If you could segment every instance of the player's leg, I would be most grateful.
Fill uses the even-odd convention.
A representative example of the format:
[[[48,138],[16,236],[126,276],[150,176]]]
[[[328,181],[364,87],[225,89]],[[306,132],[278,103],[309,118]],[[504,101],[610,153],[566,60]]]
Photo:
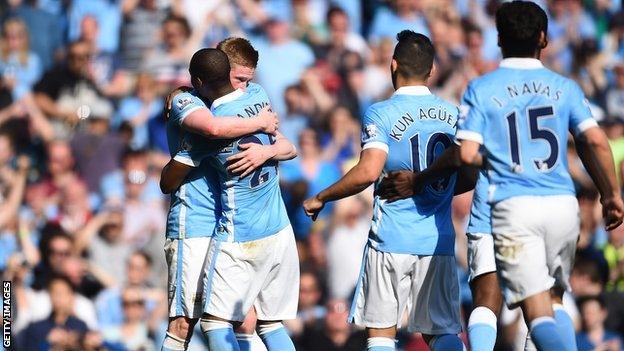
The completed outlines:
[[[271,321],[267,320],[258,320],[257,326],[256,328],[259,335],[266,347],[268,351],[295,351],[294,345],[281,320],[275,320]]]
[[[202,332],[208,343],[209,350],[230,351],[240,351],[240,350],[234,331],[234,322],[208,314],[204,314],[200,321],[200,325]]]
[[[254,291],[257,291],[254,306],[258,320],[256,329],[268,351],[294,351],[295,347],[281,320],[296,318],[299,288],[299,261],[296,244],[291,226],[288,226],[276,234],[262,240],[270,240],[271,242],[268,246],[273,254],[272,258],[266,261],[265,265],[255,279],[258,284],[254,284]]]
[[[573,265],[580,228],[580,220],[578,202],[574,196],[551,196],[546,203],[550,208],[551,218],[546,239],[548,263],[550,272],[555,279],[555,284],[551,291],[551,297],[554,317],[560,334],[566,347],[565,351],[577,351],[574,323],[563,307],[563,293],[569,289],[569,278]]]
[[[165,244],[165,254],[168,267],[168,284],[169,322],[165,338],[161,350],[166,351],[177,351],[186,350],[192,334],[193,328],[201,314],[201,307],[203,286],[202,284],[204,271],[203,266],[211,239],[203,236],[202,238],[168,239]]]
[[[468,265],[470,272],[470,285],[473,298],[473,309],[470,315],[468,323],[468,334],[471,350],[476,351],[493,351],[496,342],[497,330],[497,321],[502,304],[502,296],[496,274],[496,269],[494,253],[494,244],[492,234],[474,233],[468,233]]]
[[[200,321],[201,330],[208,343],[210,350],[229,351],[239,351],[240,349],[233,329],[241,324],[250,308],[255,297],[249,295],[250,287],[254,273],[253,265],[249,264],[248,254],[244,248],[246,243],[213,241],[208,251],[208,257],[205,266],[203,315]]]
[[[349,317],[349,322],[366,327],[368,339],[367,344],[367,351],[391,351],[396,349],[395,341],[396,331],[408,303],[412,286],[411,274],[412,270],[412,263],[418,258],[413,255],[389,253],[376,250],[367,245],[364,251],[362,265]]]
[[[457,334],[461,332],[459,286],[455,258],[454,256],[420,256],[418,260],[414,263],[411,295],[413,299],[412,308],[410,312],[410,322],[408,328],[409,332],[420,332],[432,351],[464,351],[463,343]]]
[[[265,349],[264,345],[255,332],[257,320],[257,316],[254,307],[252,307],[241,325],[235,328],[235,334],[241,351],[263,350]]]
[[[388,328],[366,328],[367,334],[367,351],[391,351],[395,350],[395,341],[397,329],[396,326],[393,326]]]
[[[563,307],[563,299],[564,289],[558,287],[551,289],[551,298],[554,317],[560,334],[563,339],[566,346],[566,351],[577,351],[576,338],[576,333],[573,320]]]
[[[186,350],[192,334],[192,331],[197,321],[198,320],[182,316],[175,317],[170,317],[166,334],[161,350],[164,351],[179,351]]]
[[[563,340],[559,335],[553,315],[550,288],[554,285],[555,280],[550,273],[547,255],[547,247],[544,235],[544,228],[548,226],[549,218],[552,215],[544,205],[546,197],[521,196],[508,199],[495,204],[492,208],[492,221],[497,267],[504,290],[506,303],[511,307],[520,305],[532,339],[538,350],[565,350]]]

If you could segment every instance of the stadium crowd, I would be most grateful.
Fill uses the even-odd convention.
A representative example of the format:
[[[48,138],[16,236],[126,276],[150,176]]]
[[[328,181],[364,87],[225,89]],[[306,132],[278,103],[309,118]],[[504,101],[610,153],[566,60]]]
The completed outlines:
[[[370,224],[372,191],[367,191],[327,207],[315,223],[304,215],[302,201],[337,180],[352,165],[360,150],[360,118],[369,105],[393,93],[389,67],[396,33],[405,28],[429,35],[436,48],[435,70],[429,82],[433,91],[456,105],[468,81],[497,67],[500,56],[493,14],[500,0],[387,0],[5,0],[0,2],[0,273],[13,283],[13,339],[16,350],[34,350],[43,340],[53,350],[154,350],[163,342],[167,316],[166,268],[163,251],[165,223],[169,202],[157,187],[162,167],[169,159],[163,113],[164,97],[179,85],[189,85],[188,60],[199,47],[211,47],[228,36],[248,37],[261,55],[255,80],[265,88],[280,119],[280,130],[298,147],[299,157],[280,165],[282,189],[298,244],[301,269],[298,319],[286,322],[298,350],[364,350],[366,335],[346,322]],[[538,0],[549,16],[549,45],[541,58],[548,67],[576,80],[589,98],[594,115],[609,136],[619,176],[624,167],[624,9],[621,0]],[[624,350],[624,226],[608,233],[603,229],[597,192],[570,144],[569,161],[581,210],[581,233],[566,308],[574,316],[579,350]],[[455,197],[453,207],[464,316],[471,310],[471,296],[467,283],[465,230],[472,194]],[[506,310],[501,317],[497,350],[521,350],[527,332],[519,312]],[[399,345],[403,350],[427,350],[419,335],[400,334]],[[194,338],[190,350],[205,350],[200,337]]]

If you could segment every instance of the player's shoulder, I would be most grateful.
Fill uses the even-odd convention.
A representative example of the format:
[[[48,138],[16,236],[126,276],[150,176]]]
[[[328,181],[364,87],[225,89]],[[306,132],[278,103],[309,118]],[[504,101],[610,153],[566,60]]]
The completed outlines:
[[[192,112],[198,109],[203,108],[208,108],[205,102],[199,97],[195,91],[190,91],[188,92],[181,92],[175,95],[172,99],[172,104],[170,116],[170,121],[180,123],[181,119],[182,119]]]
[[[268,95],[266,91],[260,84],[252,82],[250,82],[247,86],[246,88],[245,95],[246,98],[257,98],[259,97],[263,99],[268,99]]]
[[[370,105],[367,109],[365,113],[366,116],[370,116],[374,115],[383,116],[384,113],[392,108],[393,104],[390,98],[385,100],[379,101]]]

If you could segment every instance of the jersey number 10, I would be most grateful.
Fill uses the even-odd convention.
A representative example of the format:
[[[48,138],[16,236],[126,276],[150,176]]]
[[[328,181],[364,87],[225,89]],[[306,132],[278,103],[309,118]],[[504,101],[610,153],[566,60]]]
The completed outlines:
[[[431,166],[437,157],[447,148],[451,146],[452,141],[448,135],[442,132],[438,132],[431,135],[427,141],[426,146],[426,168]],[[420,143],[419,134],[416,134],[410,138],[412,162],[412,170],[415,172],[422,172],[420,160]],[[448,186],[450,180],[450,176],[440,179],[429,185],[435,192],[444,192]]]

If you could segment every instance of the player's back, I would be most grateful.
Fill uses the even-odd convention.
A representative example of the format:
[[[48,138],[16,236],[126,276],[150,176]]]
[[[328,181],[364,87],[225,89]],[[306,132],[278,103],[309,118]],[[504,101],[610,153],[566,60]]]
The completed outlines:
[[[272,136],[262,133],[257,133],[239,138],[230,142],[211,158],[211,163],[216,170],[222,187],[221,193],[222,215],[216,235],[218,239],[232,241],[251,241],[275,234],[287,226],[289,222],[279,186],[278,165],[276,161],[268,161],[249,175],[243,178],[230,173],[226,169],[228,165],[227,158],[242,151],[238,145],[249,143],[255,143],[267,145],[275,142]],[[215,116],[238,116],[242,118],[253,118],[259,113],[261,109],[270,104],[267,94],[259,85],[251,83],[244,93],[233,93],[225,96],[231,96],[223,100],[215,100],[212,107]]]
[[[366,114],[364,125],[364,148],[373,147],[374,143],[381,143],[387,145],[388,156],[383,173],[400,170],[421,171],[433,163],[436,157],[452,144],[458,115],[458,108],[433,95],[424,86],[400,88],[390,99],[373,105]],[[453,255],[454,235],[450,208],[456,176],[452,175],[428,186],[419,194],[411,198],[388,203],[375,195],[371,242],[378,250],[391,252],[430,255]]]
[[[490,185],[489,202],[496,202],[513,196],[528,195],[553,195],[574,194],[573,184],[567,169],[566,153],[569,130],[578,133],[595,124],[581,90],[574,82],[543,67],[537,59],[505,59],[497,70],[475,80],[470,83],[465,94],[462,109],[467,118],[461,122],[458,139],[482,140],[488,158]]]
[[[193,148],[201,148],[209,142],[202,137],[184,130],[181,125],[183,119],[195,110],[207,107],[203,100],[193,92],[185,92],[175,96],[172,105],[171,116],[167,123],[167,136],[170,155],[175,161],[190,165],[197,166],[190,172],[177,190],[171,194],[170,207],[167,218],[167,238],[201,237],[210,236],[214,233],[220,211],[220,202],[216,201],[220,193],[219,182],[215,175],[208,169],[206,161],[200,164],[192,158],[190,153]]]

